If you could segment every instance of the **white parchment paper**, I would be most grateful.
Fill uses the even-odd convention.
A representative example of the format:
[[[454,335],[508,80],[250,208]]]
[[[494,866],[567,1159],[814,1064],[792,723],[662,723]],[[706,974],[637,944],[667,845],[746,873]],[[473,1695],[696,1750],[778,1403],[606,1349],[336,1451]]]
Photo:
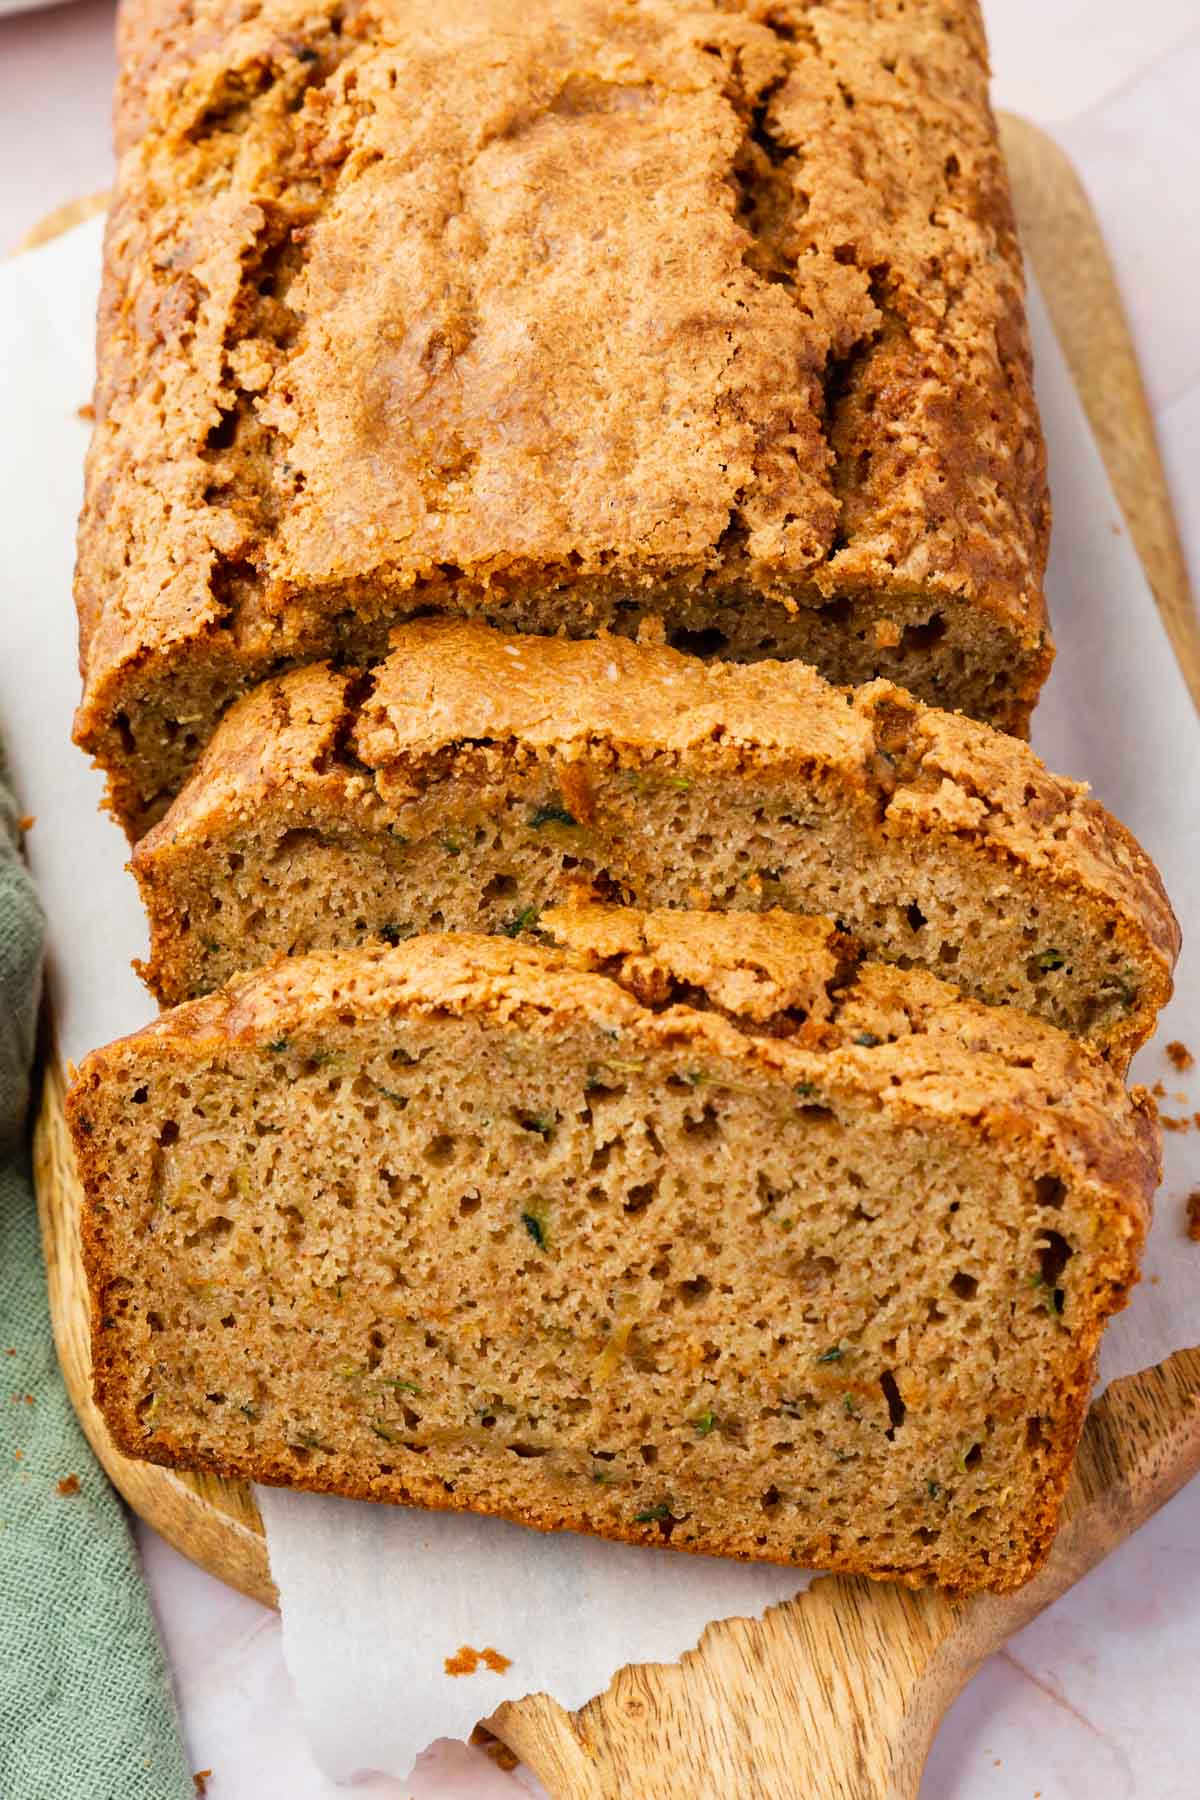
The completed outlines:
[[[282,1597],[285,1651],[320,1761],[337,1778],[374,1768],[404,1777],[418,1752],[437,1736],[464,1736],[503,1699],[543,1689],[571,1707],[602,1689],[623,1662],[671,1660],[695,1643],[708,1620],[759,1611],[805,1586],[803,1574],[616,1546],[572,1535],[547,1538],[501,1523],[260,1489],[274,1574]],[[120,832],[97,811],[102,782],[67,741],[78,688],[70,581],[86,426],[76,414],[91,393],[93,324],[101,224],[97,221],[0,269],[0,471],[6,563],[0,595],[0,725],[24,807],[36,816],[28,850],[50,918],[50,982],[63,1054],[72,1057],[145,1021],[151,1008],[128,963],[145,949],[145,931]],[[1200,1106],[1200,1079],[1173,1070],[1161,1047],[1173,1037],[1200,1046],[1200,729],[1037,294],[1031,314],[1057,521],[1048,586],[1060,656],[1038,716],[1034,742],[1055,770],[1086,778],[1158,861],[1189,939],[1157,1040],[1139,1056],[1135,1077],[1165,1084],[1164,1113],[1189,1118]],[[1183,1196],[1200,1185],[1200,1131],[1167,1133],[1165,1175],[1142,1282],[1132,1306],[1109,1331],[1101,1366],[1105,1383],[1200,1341],[1200,1249],[1184,1236]],[[508,1672],[449,1678],[442,1662],[462,1645],[495,1648],[512,1660]]]

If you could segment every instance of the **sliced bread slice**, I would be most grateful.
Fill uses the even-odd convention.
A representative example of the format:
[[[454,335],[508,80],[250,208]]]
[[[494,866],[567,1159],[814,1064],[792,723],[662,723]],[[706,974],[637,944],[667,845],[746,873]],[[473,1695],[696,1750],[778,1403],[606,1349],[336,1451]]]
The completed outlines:
[[[93,1299],[95,1391],[116,1442],[127,1454],[174,1466],[373,1499],[502,1515],[525,1524],[734,1556],[1002,1591],[1028,1578],[1046,1556],[1088,1396],[1099,1335],[1134,1280],[1158,1163],[1153,1102],[1123,1086],[1094,1049],[1012,1009],[983,1007],[926,973],[860,961],[855,946],[825,920],[584,908],[544,921],[557,946],[458,933],[277,961],[86,1059],[68,1104],[87,1201],[82,1234]]]
[[[959,715],[928,708],[886,681],[843,691],[800,664],[705,663],[669,649],[615,638],[581,641],[518,636],[467,623],[422,621],[395,632],[388,660],[360,676],[317,664],[265,684],[230,711],[189,785],[132,858],[151,925],[148,983],[166,1004],[198,995],[268,957],[446,928],[512,933],[535,924],[540,910],[579,893],[649,906],[827,911],[861,939],[873,956],[944,973],[966,992],[994,1003],[1012,1003],[1099,1043],[1120,1062],[1146,1038],[1170,990],[1179,931],[1154,867],[1130,834],[1076,783],[1051,775],[1027,745]]]

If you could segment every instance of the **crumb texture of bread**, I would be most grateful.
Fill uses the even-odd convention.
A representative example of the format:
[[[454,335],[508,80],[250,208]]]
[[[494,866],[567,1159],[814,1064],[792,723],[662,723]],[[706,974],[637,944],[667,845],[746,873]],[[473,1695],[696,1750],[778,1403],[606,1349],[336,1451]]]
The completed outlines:
[[[1020,266],[976,0],[825,0],[824,5],[600,0],[266,0],[251,11],[233,0],[127,0],[122,10],[118,189],[107,229],[96,399],[76,580],[85,684],[76,737],[109,771],[112,807],[135,837],[163,811],[232,696],[282,667],[340,653],[369,661],[394,622],[421,610],[476,614],[534,631],[584,635],[657,621],[685,648],[742,659],[801,656],[846,682],[884,675],[940,703],[1022,732],[1050,662],[1042,588],[1048,521],[1042,441],[1033,398]]]
[[[1092,1048],[1016,1011],[979,1006],[930,974],[866,962],[830,921],[585,908],[552,917],[557,946],[456,933],[277,962],[87,1058],[68,1104],[87,1201],[82,1236],[92,1290],[96,1395],[121,1449],[160,1463],[368,1498],[503,1515],[539,1529],[572,1528],[649,1544],[1000,1591],[1024,1581],[1045,1558],[1080,1428],[1102,1327],[1134,1282],[1159,1156],[1153,1102],[1123,1086]]]
[[[263,684],[233,706],[170,812],[137,844],[133,860],[151,925],[150,986],[166,1004],[193,997],[270,957],[448,928],[515,934],[535,929],[543,909],[580,898],[620,899],[640,906],[833,913],[876,957],[928,968],[992,1004],[1014,1003],[1100,1045],[1120,1065],[1147,1039],[1170,992],[1179,931],[1156,871],[1131,835],[1078,784],[1051,774],[1027,744],[963,716],[930,709],[882,679],[846,692],[802,664],[713,662],[611,635],[580,641],[501,632],[474,621],[422,620],[396,629],[388,657],[367,674],[316,664]]]

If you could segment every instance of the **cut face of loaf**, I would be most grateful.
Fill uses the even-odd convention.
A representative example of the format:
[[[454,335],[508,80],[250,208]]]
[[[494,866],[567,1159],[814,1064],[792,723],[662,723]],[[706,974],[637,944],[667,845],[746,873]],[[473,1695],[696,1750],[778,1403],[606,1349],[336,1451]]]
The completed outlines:
[[[964,718],[927,708],[884,681],[846,693],[801,664],[706,664],[674,651],[613,638],[583,642],[514,636],[471,624],[425,621],[397,630],[389,658],[365,677],[314,666],[265,685],[231,711],[189,785],[132,859],[151,925],[150,985],[168,1004],[200,993],[270,956],[446,928],[511,933],[535,927],[540,909],[584,892],[654,906],[821,911],[834,915],[878,957],[931,968],[986,1001],[1017,1004],[1125,1059],[1148,1035],[1169,991],[1179,932],[1155,870],[1132,837],[1077,784],[1052,776],[1026,745]]]
[[[1100,1332],[1134,1280],[1158,1158],[1152,1102],[1123,1087],[1092,1049],[1012,1010],[983,1008],[926,974],[858,962],[852,945],[824,921],[585,909],[549,920],[561,948],[459,934],[278,962],[86,1059],[69,1102],[86,1203],[83,1234],[93,1301],[96,1395],[119,1447],[154,1462],[374,1499],[503,1515],[542,1529],[570,1528],[650,1544],[999,1591],[1025,1580],[1045,1558],[1083,1416]]]
[[[96,398],[76,580],[85,683],[76,736],[109,772],[112,807],[135,838],[166,808],[231,699],[284,667],[335,655],[370,661],[396,621],[431,610],[579,637],[658,620],[680,645],[731,658],[802,657],[841,682],[887,675],[936,702],[1023,732],[1051,659],[1041,587],[1048,525],[1043,446],[1032,393],[1021,267],[975,0],[754,5],[701,0],[390,0],[386,7],[259,0],[250,14],[224,0],[131,0],[122,8],[118,183],[106,243]]]

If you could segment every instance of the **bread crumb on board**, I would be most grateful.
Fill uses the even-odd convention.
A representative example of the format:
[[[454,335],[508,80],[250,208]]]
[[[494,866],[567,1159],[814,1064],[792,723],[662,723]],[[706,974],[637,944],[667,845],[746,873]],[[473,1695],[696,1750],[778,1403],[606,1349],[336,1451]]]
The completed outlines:
[[[207,1793],[207,1784],[213,1773],[211,1768],[193,1772],[192,1777],[196,1795],[202,1800]]]
[[[1184,1072],[1194,1067],[1195,1057],[1188,1047],[1180,1041],[1174,1040],[1166,1044],[1166,1054],[1176,1070]]]
[[[89,402],[85,402],[76,408],[76,416],[81,420],[85,422],[93,422],[95,418],[95,412],[93,404]]]
[[[1194,1242],[1200,1242],[1200,1190],[1195,1190],[1187,1196],[1185,1201],[1186,1229],[1187,1236]]]
[[[28,832],[32,829],[36,822],[36,816],[31,814],[20,815],[17,821],[18,827],[23,834]]]
[[[56,1485],[58,1494],[64,1497],[72,1497],[80,1492],[80,1481],[78,1475],[72,1473],[58,1481]]]
[[[511,1659],[491,1647],[478,1651],[468,1645],[462,1645],[453,1656],[444,1659],[445,1672],[450,1676],[473,1675],[482,1663],[489,1671],[499,1674],[504,1673],[511,1665]]]

